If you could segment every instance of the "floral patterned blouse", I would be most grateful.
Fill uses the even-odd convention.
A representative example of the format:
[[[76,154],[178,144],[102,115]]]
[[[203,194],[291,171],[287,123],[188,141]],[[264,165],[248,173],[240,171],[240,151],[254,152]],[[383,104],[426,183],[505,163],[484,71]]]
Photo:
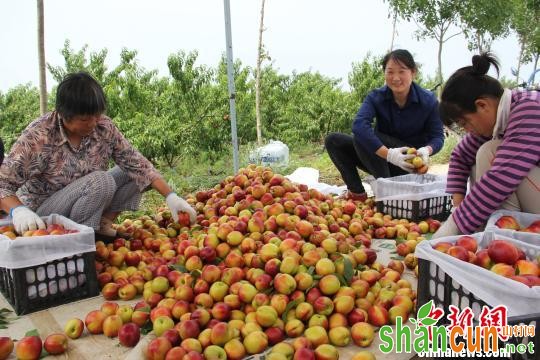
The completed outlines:
[[[137,185],[141,191],[155,180],[161,176],[151,163],[133,147],[109,118],[104,115],[99,119],[93,133],[83,138],[79,147],[75,148],[70,144],[63,126],[61,117],[55,112],[51,112],[35,120],[24,130],[19,138],[12,147],[10,152],[0,169],[0,199],[15,195],[26,205],[35,211],[44,200],[74,181],[92,172],[109,168],[110,159],[114,161]]]

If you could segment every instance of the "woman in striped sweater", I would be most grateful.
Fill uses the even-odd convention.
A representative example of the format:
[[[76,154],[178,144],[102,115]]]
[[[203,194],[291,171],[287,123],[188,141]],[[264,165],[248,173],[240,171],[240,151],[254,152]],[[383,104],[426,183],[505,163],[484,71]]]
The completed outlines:
[[[448,80],[444,87],[439,108],[442,120],[447,125],[457,124],[468,132],[452,152],[448,175],[447,192],[452,194],[454,209],[452,215],[433,237],[473,233],[482,229],[490,215],[496,210],[500,208],[531,213],[540,214],[540,94],[535,91],[504,89],[496,78],[486,75],[491,65],[499,72],[498,60],[490,53],[472,56],[472,65],[457,70]],[[471,182],[467,193],[467,180]]]

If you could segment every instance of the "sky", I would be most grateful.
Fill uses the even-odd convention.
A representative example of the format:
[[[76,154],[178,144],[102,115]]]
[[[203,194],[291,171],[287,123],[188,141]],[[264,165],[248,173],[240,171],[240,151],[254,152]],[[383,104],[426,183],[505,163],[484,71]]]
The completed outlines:
[[[138,51],[137,60],[146,70],[157,69],[160,76],[168,76],[167,57],[181,50],[188,51],[198,50],[198,63],[215,67],[225,50],[224,4],[223,0],[92,0],[44,0],[45,12],[45,56],[48,63],[55,66],[64,65],[60,52],[66,39],[70,41],[72,49],[79,50],[87,44],[89,52],[108,48],[107,63],[110,69],[117,65],[122,48]],[[382,55],[391,47],[392,22],[388,15],[388,4],[380,0],[266,0],[263,41],[275,67],[282,73],[317,71],[324,75],[341,79],[345,85],[353,62],[360,62],[367,54]],[[0,91],[4,92],[19,84],[29,83],[38,86],[37,35],[37,9],[36,0],[0,1]],[[261,0],[230,0],[231,12],[233,56],[247,66],[256,66]],[[397,32],[393,48],[406,48],[414,55],[424,74],[434,76],[437,66],[437,43],[433,40],[419,41],[413,36],[417,25],[400,20],[397,25]],[[462,36],[456,36],[449,40],[443,48],[443,76],[447,77],[456,69],[470,64],[472,54]],[[512,78],[511,68],[516,67],[519,49],[516,37],[495,41],[493,48],[502,65],[501,75]],[[48,72],[46,85],[49,89],[56,84]],[[522,67],[526,79],[532,70],[532,64]]]

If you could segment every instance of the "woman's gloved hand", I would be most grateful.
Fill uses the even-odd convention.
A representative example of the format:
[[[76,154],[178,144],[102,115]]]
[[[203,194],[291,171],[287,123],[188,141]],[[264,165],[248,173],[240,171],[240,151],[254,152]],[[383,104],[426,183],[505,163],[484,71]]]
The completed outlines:
[[[431,153],[430,149],[427,147],[422,147],[416,151],[417,156],[420,156],[422,159],[424,164],[427,165],[429,164],[429,157]]]
[[[462,234],[455,222],[452,215],[449,216],[449,217],[437,231],[433,234],[432,239],[440,238],[442,237],[460,235]]]
[[[190,204],[180,197],[175,193],[170,193],[166,198],[166,202],[171,212],[173,218],[175,222],[178,222],[179,217],[178,214],[180,212],[186,212],[189,216],[191,225],[196,222],[196,216],[197,216],[196,212]]]
[[[11,211],[11,215],[13,224],[17,233],[20,235],[29,230],[45,229],[46,226],[42,219],[34,212],[27,207],[23,205],[15,207]]]
[[[386,160],[390,163],[408,172],[412,172],[414,170],[414,166],[410,163],[405,160],[413,159],[415,155],[411,154],[407,154],[406,152],[408,148],[406,147],[402,147],[400,148],[392,148],[388,149]]]

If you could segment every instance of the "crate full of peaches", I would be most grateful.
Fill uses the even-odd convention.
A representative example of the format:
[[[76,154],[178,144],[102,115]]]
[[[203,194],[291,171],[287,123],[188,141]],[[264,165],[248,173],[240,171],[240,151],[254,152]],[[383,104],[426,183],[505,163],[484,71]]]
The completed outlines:
[[[486,230],[512,237],[521,241],[535,245],[540,247],[540,214],[536,214],[505,210],[498,210],[492,214],[486,225]]]
[[[16,240],[25,237],[43,236],[50,235],[63,235],[73,233],[77,233],[80,231],[76,229],[69,229],[65,228],[63,224],[56,224],[52,223],[47,225],[45,229],[28,230],[21,234],[18,234],[12,224],[4,225],[0,226],[0,234],[7,237],[12,240]]]
[[[439,298],[444,302],[445,306],[450,304],[460,306],[473,300],[479,304],[488,304],[492,306],[506,305],[509,316],[527,316],[538,312],[538,304],[540,300],[540,247],[489,231],[466,235],[450,236],[420,243],[416,248],[415,254],[423,265],[419,268],[419,292],[425,294],[426,290],[434,298]],[[448,290],[438,294],[433,294],[431,289],[444,288]],[[421,291],[420,283],[424,284]]]

